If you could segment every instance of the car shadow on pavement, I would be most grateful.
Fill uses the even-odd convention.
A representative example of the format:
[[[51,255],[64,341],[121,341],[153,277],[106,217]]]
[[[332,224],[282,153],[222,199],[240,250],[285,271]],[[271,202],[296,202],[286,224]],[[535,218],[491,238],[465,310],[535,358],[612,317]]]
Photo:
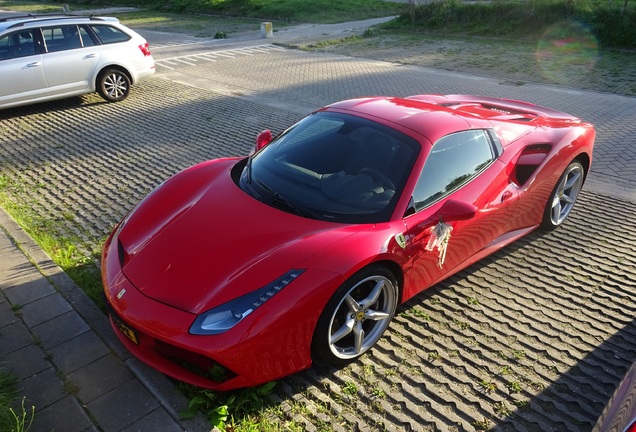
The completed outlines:
[[[607,339],[603,341],[583,358],[579,360],[568,370],[560,374],[559,378],[548,386],[530,397],[527,404],[495,423],[495,430],[519,430],[515,427],[521,422],[536,425],[538,430],[562,429],[571,428],[572,424],[583,430],[591,430],[623,377],[636,358],[636,350],[633,345],[636,335],[636,319],[634,319]],[[595,380],[589,380],[590,375]],[[554,398],[558,394],[558,401]]]
[[[23,106],[8,108],[0,110],[0,120],[4,119],[17,118],[24,116],[62,112],[83,108],[88,108],[97,105],[110,103],[100,98],[95,94],[86,95],[73,97],[53,101],[31,104]]]

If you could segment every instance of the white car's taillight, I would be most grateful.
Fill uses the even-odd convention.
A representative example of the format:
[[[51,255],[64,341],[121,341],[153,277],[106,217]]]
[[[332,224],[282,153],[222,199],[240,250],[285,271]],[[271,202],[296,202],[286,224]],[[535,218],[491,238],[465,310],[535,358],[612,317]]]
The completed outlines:
[[[145,57],[150,56],[151,54],[149,47],[149,45],[147,42],[139,46],[139,48],[142,52]]]

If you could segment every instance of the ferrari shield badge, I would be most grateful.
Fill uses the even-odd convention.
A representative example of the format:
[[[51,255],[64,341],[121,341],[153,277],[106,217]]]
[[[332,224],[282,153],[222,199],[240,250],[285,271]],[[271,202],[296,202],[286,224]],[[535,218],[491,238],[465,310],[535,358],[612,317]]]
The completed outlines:
[[[406,241],[405,237],[403,233],[400,233],[395,236],[395,239],[398,245],[403,249],[404,249],[406,245]]]
[[[445,259],[447,247],[451,236],[452,226],[440,220],[440,222],[431,228],[431,233],[427,244],[424,250],[431,251],[436,248],[438,251],[439,256],[438,261],[438,266],[442,268]]]

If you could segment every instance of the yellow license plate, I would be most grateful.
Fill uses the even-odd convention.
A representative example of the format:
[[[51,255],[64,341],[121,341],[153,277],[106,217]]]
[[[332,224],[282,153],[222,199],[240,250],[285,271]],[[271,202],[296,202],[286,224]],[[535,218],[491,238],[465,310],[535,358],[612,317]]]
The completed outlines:
[[[136,334],[134,330],[133,330],[125,324],[117,317],[113,315],[110,317],[114,320],[113,321],[119,330],[130,339],[133,343],[138,344],[139,344],[139,342]]]

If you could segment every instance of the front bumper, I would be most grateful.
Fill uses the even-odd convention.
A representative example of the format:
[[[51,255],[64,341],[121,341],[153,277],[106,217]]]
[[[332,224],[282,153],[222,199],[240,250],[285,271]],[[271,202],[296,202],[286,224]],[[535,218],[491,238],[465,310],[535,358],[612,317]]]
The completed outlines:
[[[145,296],[125,277],[120,264],[115,241],[112,237],[105,243],[102,260],[102,275],[106,297],[110,310],[110,320],[116,334],[129,351],[145,363],[169,376],[196,386],[219,390],[253,386],[271,381],[307,368],[311,365],[311,341],[316,323],[325,304],[343,280],[340,275],[322,271],[306,271],[296,280],[244,320],[228,331],[218,335],[191,335],[189,330],[197,315],[174,308]]]

